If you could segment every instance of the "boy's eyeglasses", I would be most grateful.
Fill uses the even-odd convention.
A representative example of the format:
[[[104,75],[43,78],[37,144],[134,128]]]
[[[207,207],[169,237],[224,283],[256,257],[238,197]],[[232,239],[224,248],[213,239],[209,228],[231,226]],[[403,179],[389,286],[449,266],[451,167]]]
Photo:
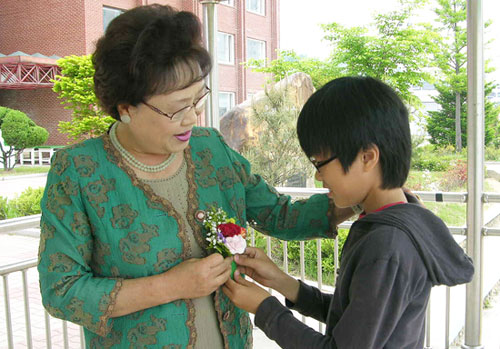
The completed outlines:
[[[317,171],[321,170],[319,169],[337,158],[339,157],[336,155],[334,155],[329,158],[325,160],[321,161],[317,161],[314,157],[310,157],[310,160],[317,170]]]
[[[166,113],[144,101],[142,103],[157,113],[166,117],[173,121],[179,121],[183,119],[191,110],[193,107],[195,110],[195,112],[200,113],[202,110],[206,102],[211,91],[206,85],[205,87],[207,91],[199,98],[190,105],[186,106],[171,114],[170,115]]]

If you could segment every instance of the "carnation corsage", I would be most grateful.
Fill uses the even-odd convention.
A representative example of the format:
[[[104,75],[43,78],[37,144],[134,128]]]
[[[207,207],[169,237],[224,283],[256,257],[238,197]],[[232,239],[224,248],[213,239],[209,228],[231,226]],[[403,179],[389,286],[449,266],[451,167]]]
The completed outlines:
[[[212,252],[218,252],[224,257],[228,257],[237,254],[244,253],[247,245],[246,242],[246,229],[236,224],[236,220],[233,218],[228,218],[226,212],[219,208],[218,209],[212,208],[207,212],[202,224],[208,229],[207,237],[206,239],[209,244],[208,249]],[[237,266],[233,260],[232,265],[231,277],[232,277]]]

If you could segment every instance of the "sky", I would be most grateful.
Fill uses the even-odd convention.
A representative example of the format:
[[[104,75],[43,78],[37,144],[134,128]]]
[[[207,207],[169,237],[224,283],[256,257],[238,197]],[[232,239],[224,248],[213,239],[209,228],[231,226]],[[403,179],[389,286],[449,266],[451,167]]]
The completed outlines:
[[[356,26],[365,25],[373,21],[373,14],[391,11],[398,7],[399,2],[395,0],[352,0],[348,1],[342,0],[280,0],[280,50],[286,50],[293,49],[299,54],[311,57],[326,58],[330,51],[328,44],[322,40],[323,32],[318,24],[337,22],[345,26]],[[497,39],[490,44],[488,49],[484,53],[484,57],[492,60],[492,64],[497,70],[492,76],[498,83],[500,80],[500,0],[483,0],[483,17],[484,21],[491,19],[493,23],[484,34],[484,42],[495,37],[495,33]],[[424,21],[430,22],[429,13],[424,13],[419,17]]]

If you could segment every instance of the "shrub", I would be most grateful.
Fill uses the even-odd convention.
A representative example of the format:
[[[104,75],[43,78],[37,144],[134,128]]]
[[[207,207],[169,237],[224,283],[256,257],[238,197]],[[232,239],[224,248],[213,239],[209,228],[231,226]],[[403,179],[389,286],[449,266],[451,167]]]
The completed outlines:
[[[434,171],[448,171],[452,163],[460,159],[465,160],[466,158],[466,149],[464,149],[459,153],[455,153],[453,146],[439,147],[431,144],[415,148],[413,149],[411,169],[425,171],[423,170]]]
[[[35,189],[29,187],[23,191],[18,198],[11,200],[10,205],[15,212],[16,216],[19,217],[37,214],[41,213],[40,202],[42,198],[44,189],[43,187]]]
[[[4,220],[5,219],[10,218],[10,214],[9,216],[10,210],[9,204],[7,198],[0,196],[0,220]]]
[[[443,174],[441,181],[441,189],[444,191],[458,191],[466,185],[467,181],[467,163],[461,160],[457,160],[449,170]]]
[[[490,161],[500,161],[500,148],[493,146],[490,145],[485,148],[485,154],[484,152],[485,160]]]

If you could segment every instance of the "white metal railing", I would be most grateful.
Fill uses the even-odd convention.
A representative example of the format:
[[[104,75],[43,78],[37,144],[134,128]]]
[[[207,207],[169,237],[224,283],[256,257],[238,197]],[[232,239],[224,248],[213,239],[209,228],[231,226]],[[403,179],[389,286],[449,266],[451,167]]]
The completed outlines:
[[[38,285],[37,281],[28,282],[28,271],[34,271],[37,262],[35,258],[4,266],[0,266],[0,273],[3,283],[3,296],[5,307],[6,336],[9,348],[14,348],[12,333],[13,329],[12,314],[18,314],[24,311],[24,322],[26,347],[32,348],[33,341],[31,307],[28,286],[34,283]],[[12,233],[16,231],[39,226],[40,215],[0,221],[0,233]],[[452,341],[459,332],[455,329],[452,334],[450,329],[451,295],[451,289],[446,287],[444,297],[445,301],[444,320],[444,348],[449,348]],[[467,193],[451,193],[415,192],[424,201],[433,201],[465,203],[467,199]],[[21,273],[22,283],[23,305],[16,303],[17,307],[12,308],[9,284],[9,276],[17,273]],[[266,237],[266,247],[268,255],[272,258],[272,243],[280,243],[283,251],[283,269],[289,273],[288,248],[288,242]],[[290,195],[295,198],[307,197],[313,194],[327,192],[323,189],[297,188],[277,188],[281,192]],[[430,310],[431,306],[441,302],[434,300],[434,288],[426,317],[426,338],[425,342],[426,348],[431,348],[431,341],[433,322]],[[319,238],[316,242],[317,259],[316,263],[317,267],[316,284],[320,289],[324,289],[321,252],[322,242]],[[51,317],[44,311],[45,335],[45,343],[48,348],[52,348],[54,344],[54,332],[51,327]],[[299,246],[300,251],[299,268],[299,278],[307,283],[305,271],[305,241],[300,241]],[[62,339],[59,347],[69,348],[68,324],[64,321],[62,325]],[[336,275],[339,266],[338,245],[339,240],[335,239],[334,252],[334,275]],[[449,227],[454,235],[463,239],[468,229],[464,227]],[[486,193],[483,197],[484,202],[500,202],[500,194]],[[71,339],[79,335],[79,346],[85,348],[82,328],[77,328],[76,333],[73,327]],[[500,229],[483,228],[483,234],[490,236],[500,236]],[[249,229],[250,235],[250,244],[256,246],[256,233],[253,229]],[[353,222],[345,222],[338,226],[342,229],[348,229]],[[324,331],[323,324],[317,323],[318,331]],[[42,323],[42,318],[34,320]],[[0,337],[1,339],[3,329],[0,329]],[[306,318],[302,316],[302,321],[306,322]],[[334,279],[329,283],[334,286]],[[330,292],[331,287],[326,286]],[[38,297],[37,302],[42,302]]]

